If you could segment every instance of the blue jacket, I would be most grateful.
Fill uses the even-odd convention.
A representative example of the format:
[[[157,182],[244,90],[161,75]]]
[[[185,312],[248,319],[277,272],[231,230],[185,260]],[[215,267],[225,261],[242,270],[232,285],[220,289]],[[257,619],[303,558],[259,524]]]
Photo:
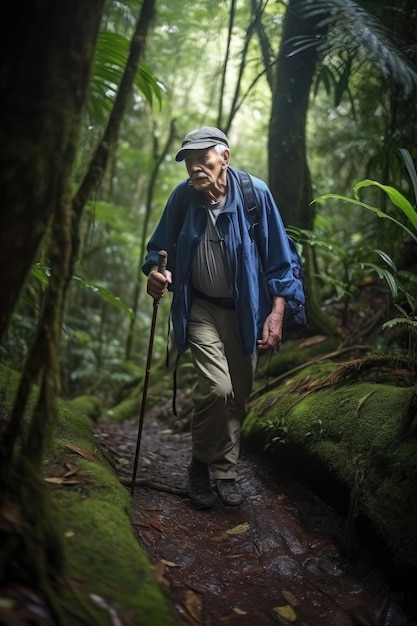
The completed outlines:
[[[269,189],[261,179],[251,176],[256,196],[258,219],[256,243],[253,238],[253,228],[244,205],[244,199],[237,173],[229,165],[228,172],[228,191],[225,209],[219,216],[216,223],[220,236],[224,238],[237,312],[243,355],[257,351],[257,340],[261,337],[263,324],[271,309],[273,296],[289,297],[295,294],[295,283],[291,267],[288,239],[280,214]],[[187,330],[191,301],[191,277],[193,260],[199,243],[205,231],[207,216],[204,194],[192,188],[186,195],[185,190],[190,181],[184,181],[175,187],[169,198],[159,222],[148,243],[146,257],[142,269],[146,276],[157,263],[159,250],[167,250],[167,267],[172,273],[173,282],[169,289],[173,291],[171,315],[174,337],[178,351],[182,353],[187,347]],[[178,222],[178,208],[183,198],[188,198],[189,205],[182,224]]]

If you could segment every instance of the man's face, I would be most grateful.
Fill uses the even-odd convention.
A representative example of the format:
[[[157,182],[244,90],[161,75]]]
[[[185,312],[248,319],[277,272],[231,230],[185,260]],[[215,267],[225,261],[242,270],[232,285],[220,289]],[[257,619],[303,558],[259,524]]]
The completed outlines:
[[[188,150],[185,154],[185,162],[188,174],[195,189],[206,192],[225,184],[226,180],[226,168],[229,158],[229,150],[226,149],[221,156],[214,148],[199,150]]]

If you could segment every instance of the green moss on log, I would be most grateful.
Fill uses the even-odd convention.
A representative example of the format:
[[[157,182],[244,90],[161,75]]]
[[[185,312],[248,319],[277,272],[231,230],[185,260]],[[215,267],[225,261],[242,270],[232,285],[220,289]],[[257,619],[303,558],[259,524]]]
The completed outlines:
[[[154,573],[146,552],[140,545],[131,524],[131,502],[129,493],[120,483],[98,445],[93,432],[91,420],[81,412],[71,410],[68,401],[59,404],[59,419],[51,445],[43,462],[42,473],[50,495],[49,522],[62,540],[63,552],[63,578],[59,582],[60,589],[59,604],[62,611],[62,626],[78,624],[97,624],[111,626],[117,614],[117,621],[132,624],[157,624],[161,626],[173,626],[177,623],[169,603]],[[0,412],[0,421],[8,421],[19,379],[18,373],[0,367],[0,393],[4,399]],[[36,387],[33,392],[34,400],[37,393]]]
[[[302,380],[317,380],[317,369],[313,366],[253,403],[243,428],[243,437],[245,444],[260,451],[267,446],[279,463],[280,454],[289,446],[302,449],[345,485],[351,493],[359,511],[368,519],[386,543],[394,558],[401,565],[417,568],[417,501],[415,497],[415,487],[417,483],[417,437],[411,435],[415,418],[410,410],[416,404],[417,386],[405,387],[367,382],[359,382],[307,390],[308,384],[301,386]]]

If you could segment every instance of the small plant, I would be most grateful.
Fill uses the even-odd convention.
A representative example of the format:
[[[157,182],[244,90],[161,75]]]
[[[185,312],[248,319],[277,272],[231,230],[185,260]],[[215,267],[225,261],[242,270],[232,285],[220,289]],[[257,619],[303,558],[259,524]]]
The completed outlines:
[[[313,439],[315,441],[319,440],[324,435],[323,422],[320,418],[317,419],[312,421],[311,424],[311,430],[305,433],[304,437]]]
[[[405,308],[398,305],[395,305],[401,316],[400,317],[396,317],[384,323],[382,327],[383,330],[401,326],[405,327],[408,332],[408,347],[407,360],[409,361],[412,372],[416,377],[417,371],[417,304],[408,293],[405,293],[409,309],[408,313]]]
[[[274,428],[274,433],[264,446],[264,452],[271,446],[277,444],[284,444],[288,443],[287,438],[288,432],[288,428],[285,424],[285,418],[281,418],[278,423],[273,422],[270,420],[267,421],[266,426],[269,429],[272,425]]]
[[[409,201],[396,189],[390,186],[382,184],[376,181],[366,179],[359,182],[353,187],[353,198],[334,194],[325,194],[314,201],[319,202],[330,198],[357,205],[373,212],[380,218],[389,220],[405,231],[410,238],[417,242],[417,214],[415,209]],[[409,312],[399,305],[395,305],[401,316],[385,322],[382,328],[389,328],[401,324],[406,325],[409,332],[409,359],[415,372],[415,358],[417,351],[417,336],[416,299],[404,288],[401,274],[397,270],[392,260],[387,254],[379,250],[375,250],[386,263],[390,269],[383,269],[374,264],[366,263],[360,261],[353,264],[349,269],[347,276],[353,271],[371,269],[376,272],[380,278],[384,279],[388,286],[394,299],[398,296],[399,292],[403,293],[407,301]],[[363,188],[374,186],[383,191],[392,203],[407,218],[408,226],[387,213],[360,200],[360,192]],[[417,173],[409,152],[402,148],[400,152],[405,164],[412,183],[417,205]],[[413,283],[417,282],[417,277],[410,273],[407,277],[408,282]],[[349,292],[350,281],[346,281],[347,293]]]
[[[366,283],[368,277],[375,275],[386,283],[394,299],[398,296],[399,292],[404,290],[400,275],[397,270],[395,263],[387,253],[377,248],[350,246],[343,246],[326,241],[312,231],[292,228],[293,235],[305,245],[319,249],[322,253],[325,264],[328,259],[328,265],[335,269],[331,273],[327,270],[314,274],[317,279],[336,294],[336,299],[344,303],[342,318],[343,327],[347,325],[349,305],[361,284]]]

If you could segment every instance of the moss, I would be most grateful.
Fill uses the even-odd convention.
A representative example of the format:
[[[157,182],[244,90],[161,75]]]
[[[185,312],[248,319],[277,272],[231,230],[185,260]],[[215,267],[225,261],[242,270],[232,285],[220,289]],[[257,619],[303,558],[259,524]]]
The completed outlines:
[[[59,419],[55,431],[55,439],[58,440],[62,438],[66,440],[71,439],[81,439],[85,442],[89,443],[90,447],[96,445],[91,422],[85,415],[77,411],[73,411],[68,407],[66,403],[60,405]]]
[[[414,495],[417,482],[417,439],[406,435],[404,422],[417,387],[400,387],[392,385],[362,382],[318,388],[309,387],[309,381],[317,380],[317,370],[315,366],[304,371],[254,402],[242,430],[245,445],[259,450],[267,446],[278,463],[285,446],[303,450],[348,488],[357,502],[358,508],[372,524],[389,547],[394,558],[406,566],[417,567],[417,502]],[[304,387],[300,387],[303,375],[306,381]]]
[[[158,586],[146,554],[141,548],[131,528],[126,522],[126,501],[123,507],[119,498],[109,500],[112,490],[106,492],[104,487],[95,498],[87,497],[83,494],[63,493],[58,496],[59,520],[63,541],[69,583],[68,591],[63,598],[63,604],[71,607],[68,615],[78,610],[77,604],[85,610],[90,617],[95,616],[91,623],[112,624],[109,608],[115,610],[118,615],[129,617],[128,622],[134,624],[175,624],[168,610],[161,591]],[[73,623],[70,616],[68,624]]]
[[[18,386],[20,381],[20,375],[19,373],[0,364],[0,416],[7,420],[13,409]],[[27,407],[25,413],[26,418],[31,412],[35,404],[38,393],[38,387],[34,386],[29,398]]]
[[[64,594],[63,602],[70,607],[68,616],[81,610],[101,624],[111,624],[111,608],[121,615],[127,615],[131,624],[154,623],[168,626],[175,623],[161,589],[154,575],[146,553],[141,547],[130,523],[131,507],[130,497],[126,488],[122,487],[100,452],[93,434],[90,421],[78,412],[73,413],[65,406],[60,416],[55,445],[44,468],[55,467],[69,458],[79,468],[72,478],[81,480],[79,485],[55,489],[59,526],[64,543],[64,553],[68,580],[74,581]],[[102,601],[107,608],[98,606]],[[68,625],[73,623],[69,617]]]
[[[121,485],[98,447],[92,428],[92,421],[77,410],[72,410],[66,401],[59,404],[59,418],[53,442],[44,460],[43,474],[50,487],[50,504],[49,515],[63,543],[64,575],[60,585],[59,601],[62,605],[65,626],[72,626],[76,623],[111,626],[115,621],[132,624],[157,624],[161,626],[174,626],[176,622],[168,602],[154,574],[146,552],[140,545],[131,525],[131,502],[127,489]],[[2,419],[6,419],[12,407],[19,380],[19,374],[0,367],[0,392],[5,400],[3,404]],[[33,400],[37,392],[34,388]]]
[[[417,532],[415,528],[415,521],[417,517],[417,501],[415,495],[417,480],[417,447],[415,442],[411,441],[393,442],[389,453],[380,459],[377,466],[369,464],[364,475],[362,487],[362,496],[363,506],[369,511],[373,521],[381,534],[386,537],[391,551],[398,562],[416,566],[417,562]]]
[[[122,422],[126,420],[130,419],[135,415],[139,414],[140,410],[141,402],[140,396],[138,394],[137,397],[131,397],[127,398],[111,409],[106,412],[105,417],[110,420],[116,422]]]
[[[256,382],[261,381],[266,377],[273,377],[287,372],[293,368],[302,365],[307,361],[316,357],[330,353],[336,350],[340,342],[340,338],[330,336],[323,338],[323,341],[318,341],[309,345],[304,339],[288,338],[284,337],[282,347],[275,356],[268,353],[260,356],[256,376]]]
[[[73,400],[68,401],[69,406],[74,410],[76,410],[84,415],[89,417],[94,420],[97,420],[100,416],[102,411],[102,407],[100,399],[95,396],[89,395],[82,395],[72,399]]]
[[[115,422],[122,422],[131,419],[140,414],[141,407],[143,399],[142,381],[131,393],[130,395],[115,406],[105,412],[105,418]],[[153,378],[149,382],[146,398],[146,408],[148,409],[153,406],[172,396],[172,374],[166,372],[163,374],[155,370]]]

